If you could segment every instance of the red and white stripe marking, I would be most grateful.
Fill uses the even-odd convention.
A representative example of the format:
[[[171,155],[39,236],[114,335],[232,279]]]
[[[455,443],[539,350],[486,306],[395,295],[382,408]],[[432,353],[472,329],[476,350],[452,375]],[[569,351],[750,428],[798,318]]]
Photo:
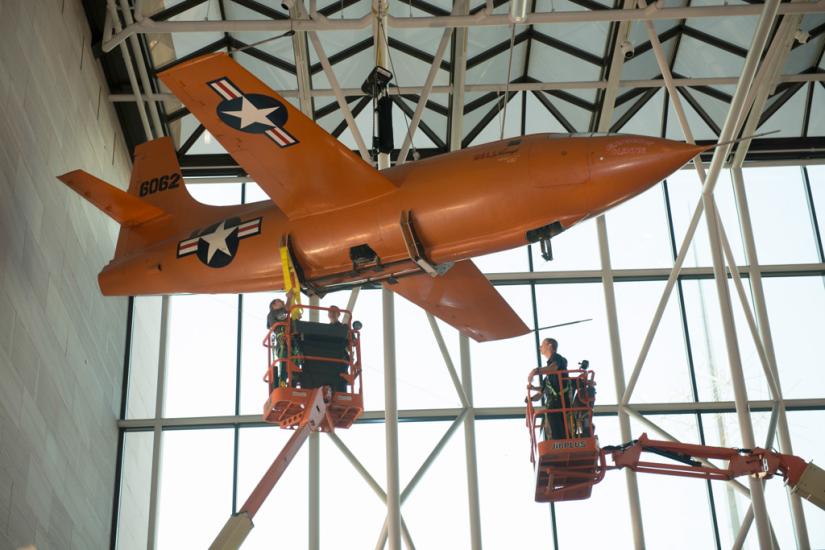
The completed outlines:
[[[243,97],[243,95],[228,79],[224,78],[209,83],[209,86],[225,100],[230,100]],[[274,141],[280,147],[287,147],[296,144],[297,140],[283,128],[273,125],[273,127],[265,131],[265,135]]]
[[[257,217],[257,219],[243,223],[239,226],[238,235],[239,238],[242,238],[258,234],[260,231],[260,223],[261,219]]]
[[[223,79],[209,83],[209,85],[220,95],[227,100],[236,99],[243,96],[227,79]]]
[[[276,126],[265,132],[267,136],[277,143],[280,147],[285,147],[296,143],[296,140],[292,136],[282,129]]]
[[[241,239],[259,234],[261,229],[261,222],[262,218],[256,218],[256,219],[243,222],[237,227],[238,231],[237,237]],[[196,252],[198,248],[198,243],[202,236],[199,236],[179,242],[177,254],[178,257],[182,257]]]
[[[190,254],[196,252],[200,238],[199,236],[194,238],[180,242],[178,248],[178,257]]]

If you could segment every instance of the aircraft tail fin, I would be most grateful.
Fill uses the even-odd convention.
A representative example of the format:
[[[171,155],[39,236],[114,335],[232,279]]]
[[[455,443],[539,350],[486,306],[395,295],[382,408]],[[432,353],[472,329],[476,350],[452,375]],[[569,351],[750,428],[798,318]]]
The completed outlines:
[[[94,176],[82,170],[76,170],[62,175],[57,178],[124,227],[133,227],[166,215],[165,211]]]
[[[162,137],[136,146],[134,154],[134,162],[128,192],[132,195],[139,197],[148,204],[155,206],[174,216],[179,214],[190,213],[194,210],[205,206],[194,200],[185,188],[180,166],[172,138],[168,137]]]
[[[180,224],[199,218],[203,214],[215,208],[197,202],[189,194],[185,187],[173,142],[168,136],[138,145],[135,150],[135,157],[128,192],[120,189],[81,170],[75,170],[57,178],[119,223],[121,227],[114,258],[119,258],[165,238],[181,228]]]

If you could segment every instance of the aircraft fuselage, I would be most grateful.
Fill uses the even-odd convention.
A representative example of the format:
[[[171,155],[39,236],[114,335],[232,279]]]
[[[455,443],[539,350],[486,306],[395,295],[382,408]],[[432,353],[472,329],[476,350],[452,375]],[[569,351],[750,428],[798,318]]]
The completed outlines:
[[[487,144],[387,169],[381,173],[397,186],[393,191],[355,205],[289,220],[270,200],[246,205],[212,208],[202,227],[188,228],[135,254],[114,260],[100,273],[99,282],[105,295],[244,292],[283,289],[279,247],[283,235],[289,235],[296,261],[304,271],[304,279],[324,287],[410,271],[414,267],[404,242],[400,222],[402,212],[412,211],[415,230],[427,258],[435,264],[456,261],[524,245],[528,231],[557,222],[565,229],[580,221],[592,217],[658,183],[701,151],[701,147],[655,138],[636,136],[576,136],[540,134]],[[366,244],[377,254],[382,268],[354,274],[349,249]]]

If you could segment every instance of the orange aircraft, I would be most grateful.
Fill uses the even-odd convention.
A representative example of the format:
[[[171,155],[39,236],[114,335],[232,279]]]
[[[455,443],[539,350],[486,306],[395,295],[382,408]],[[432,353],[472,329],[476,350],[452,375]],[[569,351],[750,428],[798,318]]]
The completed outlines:
[[[166,137],[137,146],[128,193],[78,169],[58,178],[122,225],[114,258],[98,275],[104,296],[271,291],[285,288],[280,252],[285,242],[305,293],[319,293],[370,283],[381,283],[478,341],[513,337],[530,331],[472,262],[472,257],[549,239],[582,220],[591,218],[655,185],[708,147],[643,136],[540,134],[491,143],[377,171],[227,55],[222,53],[200,57],[163,72],[159,77],[272,200],[237,206],[208,206],[195,202],[186,191],[172,140]]]

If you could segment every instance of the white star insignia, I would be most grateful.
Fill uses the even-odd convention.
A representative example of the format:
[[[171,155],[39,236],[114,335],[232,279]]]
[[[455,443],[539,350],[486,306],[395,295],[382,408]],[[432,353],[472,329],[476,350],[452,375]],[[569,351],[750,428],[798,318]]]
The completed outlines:
[[[268,116],[273,112],[279,108],[278,106],[270,108],[259,109],[252,104],[246,97],[242,97],[241,111],[225,111],[226,114],[240,119],[240,128],[242,129],[255,123],[259,123],[267,126],[274,127],[275,125],[269,120]]]
[[[226,240],[231,233],[237,229],[237,226],[227,228],[224,221],[211,233],[206,235],[202,235],[199,237],[208,244],[207,263],[211,262],[215,252],[219,250],[229,256],[231,256]]]

